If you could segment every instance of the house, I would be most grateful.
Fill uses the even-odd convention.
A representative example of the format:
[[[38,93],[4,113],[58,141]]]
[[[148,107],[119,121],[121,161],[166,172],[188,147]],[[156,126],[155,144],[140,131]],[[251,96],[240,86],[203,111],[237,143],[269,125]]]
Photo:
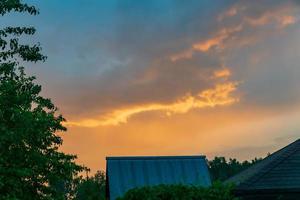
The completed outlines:
[[[137,187],[150,186],[162,184],[185,184],[202,186],[207,187],[211,185],[211,182],[205,156],[165,156],[154,157],[106,157],[107,163],[106,169],[107,175],[107,189],[108,199],[113,200],[125,194],[130,189]]]
[[[281,149],[267,157],[265,159],[244,171],[234,176],[226,181],[228,183],[234,183],[238,186],[235,191],[236,195],[246,200],[254,200],[281,199],[300,199],[300,140],[298,140]]]

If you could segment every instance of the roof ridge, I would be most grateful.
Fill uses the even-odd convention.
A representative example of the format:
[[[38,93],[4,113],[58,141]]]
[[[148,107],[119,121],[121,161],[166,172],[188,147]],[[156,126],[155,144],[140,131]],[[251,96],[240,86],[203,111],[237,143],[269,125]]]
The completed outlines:
[[[267,164],[260,169],[259,172],[254,173],[253,175],[246,180],[245,181],[245,182],[241,184],[241,187],[246,186],[250,186],[254,183],[261,179],[273,169],[283,162],[288,158],[294,154],[296,152],[300,150],[300,144],[299,146],[297,145],[300,141],[300,139],[298,139],[290,144],[271,154],[272,157],[272,155],[274,156],[276,155],[279,157],[273,158],[275,160],[272,160]],[[281,156],[279,156],[278,155],[278,153],[282,153]]]
[[[146,160],[169,159],[200,159],[204,159],[207,157],[203,155],[189,155],[187,156],[114,156],[106,157],[106,160],[142,160],[142,159]]]

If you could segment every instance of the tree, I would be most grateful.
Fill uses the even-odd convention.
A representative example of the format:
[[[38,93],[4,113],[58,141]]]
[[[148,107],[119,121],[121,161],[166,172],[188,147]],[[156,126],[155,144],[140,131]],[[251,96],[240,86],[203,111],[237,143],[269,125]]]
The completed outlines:
[[[229,161],[227,161],[225,157],[216,157],[212,160],[208,161],[208,166],[212,181],[223,181],[227,179],[232,176],[233,176],[242,171],[253,165],[262,160],[261,158],[256,158],[251,161],[247,161],[239,162],[239,161],[235,159],[229,158]]]
[[[71,197],[75,182],[77,179],[78,173],[85,168],[74,163],[76,156],[62,153],[58,149],[62,144],[62,139],[57,134],[58,131],[66,131],[66,128],[62,124],[65,120],[62,115],[57,114],[57,109],[50,99],[45,98],[40,95],[41,90],[41,86],[35,83],[35,77],[25,75],[24,69],[20,63],[45,61],[46,57],[41,54],[41,48],[39,44],[29,45],[21,43],[19,39],[24,35],[32,35],[36,32],[34,27],[7,27],[0,30],[0,140],[0,200],[7,200],[32,200],[67,199]],[[34,6],[30,6],[24,3],[20,0],[0,0],[0,13],[2,16],[11,12],[27,13],[31,15],[37,15],[38,11]]]
[[[206,188],[198,186],[188,185],[182,185],[178,184],[172,185],[163,185],[147,186],[138,188],[134,188],[129,190],[121,197],[117,198],[117,200],[140,200],[144,199],[151,200],[238,200],[233,193],[234,186],[230,184],[223,184],[219,182],[214,182],[211,187]]]
[[[106,177],[105,172],[101,171],[98,171],[95,175],[91,177],[87,177],[84,179],[82,179],[78,185],[76,195],[75,200],[105,200],[106,190]]]

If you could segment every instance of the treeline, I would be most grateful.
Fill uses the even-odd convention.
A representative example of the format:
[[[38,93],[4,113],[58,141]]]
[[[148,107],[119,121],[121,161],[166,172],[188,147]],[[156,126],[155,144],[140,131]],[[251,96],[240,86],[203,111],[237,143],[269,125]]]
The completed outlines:
[[[129,195],[137,195],[141,198],[141,193],[148,192],[155,200],[155,196],[165,191],[167,197],[172,196],[171,193],[176,192],[180,193],[181,190],[188,190],[190,194],[188,195],[197,195],[202,191],[204,196],[207,195],[213,188],[218,194],[225,192],[225,195],[232,196],[228,193],[231,187],[227,186],[222,187],[218,182],[220,183],[224,181],[230,177],[235,175],[262,160],[262,158],[256,158],[250,161],[245,161],[241,162],[236,159],[232,158],[227,159],[224,157],[216,157],[213,159],[207,161],[210,174],[213,183],[215,183],[212,188],[206,190],[201,188],[194,187],[180,186],[167,186],[144,188],[132,190]],[[77,187],[76,200],[104,200],[106,189],[105,177],[106,179],[105,172],[99,170],[94,176],[81,179]]]
[[[224,181],[230,177],[231,177],[246,169],[262,160],[262,158],[254,158],[253,160],[249,161],[245,161],[241,162],[234,158],[229,158],[228,160],[224,157],[216,157],[212,160],[207,161],[210,174],[212,182],[213,181]]]
[[[75,200],[105,200],[106,194],[106,176],[105,172],[101,171],[98,171],[96,174],[90,177],[82,178],[79,182],[76,188]]]

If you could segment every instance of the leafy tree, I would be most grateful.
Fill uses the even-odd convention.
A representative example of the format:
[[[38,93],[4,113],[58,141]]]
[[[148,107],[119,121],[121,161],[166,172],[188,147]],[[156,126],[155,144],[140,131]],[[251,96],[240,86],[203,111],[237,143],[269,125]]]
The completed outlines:
[[[105,172],[102,171],[98,171],[94,176],[85,178],[86,179],[82,179],[78,185],[76,195],[75,200],[105,200],[106,190],[106,177]]]
[[[223,181],[227,179],[232,176],[233,176],[242,171],[253,165],[262,160],[261,158],[256,158],[251,161],[247,161],[239,162],[239,161],[235,159],[229,158],[228,162],[225,157],[216,157],[212,160],[208,161],[208,166],[212,181]]]
[[[164,185],[150,186],[138,188],[130,189],[132,190],[127,191],[123,197],[118,198],[118,200],[139,200],[143,199],[152,200],[238,200],[238,198],[234,197],[233,193],[234,185],[229,185],[221,184],[220,182],[216,182],[210,187],[206,188],[197,186],[185,185]]]
[[[74,163],[76,156],[62,153],[58,149],[62,143],[62,139],[55,132],[67,130],[61,123],[65,120],[61,115],[57,114],[57,109],[50,99],[40,96],[41,86],[34,83],[35,77],[26,75],[20,63],[45,61],[46,57],[41,54],[41,48],[38,44],[30,45],[21,43],[20,38],[24,35],[33,35],[36,31],[34,27],[6,27],[0,30],[0,140],[0,200],[34,200],[67,199],[71,198],[77,174],[85,168]],[[37,15],[38,11],[34,6],[30,6],[24,3],[20,0],[0,0],[0,15],[4,15],[12,12],[27,13],[31,15]]]

